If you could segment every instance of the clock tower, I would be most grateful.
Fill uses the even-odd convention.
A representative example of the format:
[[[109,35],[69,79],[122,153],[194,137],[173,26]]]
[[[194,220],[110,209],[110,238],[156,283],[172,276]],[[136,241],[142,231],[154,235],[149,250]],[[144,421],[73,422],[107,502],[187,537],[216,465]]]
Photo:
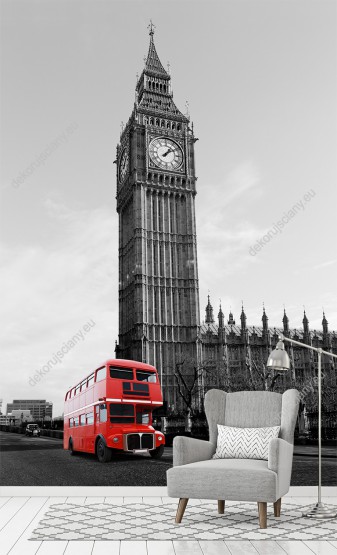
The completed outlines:
[[[144,68],[137,82],[134,108],[128,122],[122,131],[117,151],[117,210],[119,217],[119,342],[116,348],[116,357],[137,360],[153,364],[158,369],[165,399],[171,407],[180,407],[174,375],[178,364],[183,373],[199,363],[199,344],[198,335],[200,323],[195,208],[196,184],[194,154],[195,140],[188,116],[182,114],[174,103],[171,88],[171,77],[160,62],[154,43],[154,30],[151,22],[149,50]]]

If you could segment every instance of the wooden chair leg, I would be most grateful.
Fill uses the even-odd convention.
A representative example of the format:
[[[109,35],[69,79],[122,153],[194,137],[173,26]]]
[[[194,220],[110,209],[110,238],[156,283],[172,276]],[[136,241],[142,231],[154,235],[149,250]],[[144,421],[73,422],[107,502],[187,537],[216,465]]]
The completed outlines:
[[[225,501],[223,500],[218,500],[218,514],[224,514],[225,508]]]
[[[176,516],[175,523],[181,523],[188,501],[188,499],[186,498],[180,498],[178,505]]]
[[[259,522],[260,528],[263,529],[267,528],[267,503],[265,502],[258,502]]]
[[[276,517],[280,517],[281,515],[281,498],[279,498],[274,504],[274,516]]]

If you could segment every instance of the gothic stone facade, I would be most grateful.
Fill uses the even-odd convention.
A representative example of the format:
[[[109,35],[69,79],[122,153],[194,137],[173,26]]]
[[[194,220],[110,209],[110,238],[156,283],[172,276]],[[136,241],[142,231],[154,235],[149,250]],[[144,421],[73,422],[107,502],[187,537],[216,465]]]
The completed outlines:
[[[281,327],[269,328],[267,315],[264,308],[262,316],[262,326],[247,326],[247,319],[243,307],[240,317],[240,324],[237,326],[231,311],[226,323],[221,307],[215,322],[212,305],[208,296],[205,320],[201,323],[199,339],[201,346],[202,384],[203,392],[214,387],[228,390],[251,389],[271,389],[281,392],[288,388],[295,387],[301,394],[301,417],[299,423],[300,431],[309,431],[311,436],[317,437],[317,355],[310,350],[285,343],[291,362],[291,370],[277,376],[265,368],[269,353],[276,345],[280,333],[297,341],[321,348],[325,351],[337,354],[337,336],[335,331],[330,332],[325,314],[323,312],[322,330],[310,330],[308,318],[305,312],[302,320],[303,328],[293,329],[289,327],[289,321],[285,309]],[[323,425],[326,438],[336,438],[337,434],[337,367],[335,359],[323,355],[322,359],[323,387]]]

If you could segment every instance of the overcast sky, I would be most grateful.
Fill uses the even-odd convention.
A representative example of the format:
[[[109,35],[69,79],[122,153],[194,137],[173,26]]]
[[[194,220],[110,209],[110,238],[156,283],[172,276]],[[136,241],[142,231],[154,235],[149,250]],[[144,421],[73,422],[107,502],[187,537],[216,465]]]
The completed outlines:
[[[2,173],[2,231],[1,236],[3,305],[2,396],[5,404],[15,398],[45,398],[54,403],[54,415],[62,413],[64,391],[106,358],[114,356],[114,343],[118,336],[117,217],[115,202],[116,181],[114,159],[122,121],[127,122],[133,108],[136,74],[142,71],[149,44],[148,25],[151,18],[156,26],[154,40],[162,64],[170,63],[175,104],[184,112],[187,99],[196,137],[197,197],[196,202],[201,315],[203,319],[208,289],[217,315],[220,297],[226,318],[231,308],[238,321],[243,299],[249,325],[260,325],[264,301],[270,326],[280,326],[285,305],[292,327],[301,328],[304,305],[312,329],[321,329],[323,306],[331,329],[337,329],[336,277],[336,2],[321,0],[146,1],[2,0],[2,149],[5,162]],[[29,385],[30,377],[47,364],[63,346],[63,357],[34,385]]]

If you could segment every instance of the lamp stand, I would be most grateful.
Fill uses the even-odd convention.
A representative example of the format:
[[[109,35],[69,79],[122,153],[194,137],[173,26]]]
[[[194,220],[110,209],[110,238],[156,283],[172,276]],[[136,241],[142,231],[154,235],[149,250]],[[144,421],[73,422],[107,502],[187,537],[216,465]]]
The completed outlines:
[[[337,514],[336,510],[331,509],[322,503],[321,498],[321,364],[322,348],[317,349],[318,357],[318,460],[319,464],[318,495],[318,501],[308,512],[302,513],[303,518],[304,517],[320,519],[328,519],[335,518]]]
[[[309,349],[317,352],[318,356],[318,456],[319,469],[318,486],[318,501],[316,505],[301,515],[304,517],[320,519],[331,519],[337,517],[337,513],[336,508],[330,508],[323,504],[321,498],[321,483],[322,479],[321,470],[321,407],[322,403],[321,386],[321,360],[322,354],[335,358],[337,358],[337,354],[325,351],[318,347],[314,347],[305,343],[300,342],[280,334],[278,342],[275,349],[270,354],[267,363],[267,367],[280,371],[287,371],[290,367],[290,359],[284,348],[283,341]]]

